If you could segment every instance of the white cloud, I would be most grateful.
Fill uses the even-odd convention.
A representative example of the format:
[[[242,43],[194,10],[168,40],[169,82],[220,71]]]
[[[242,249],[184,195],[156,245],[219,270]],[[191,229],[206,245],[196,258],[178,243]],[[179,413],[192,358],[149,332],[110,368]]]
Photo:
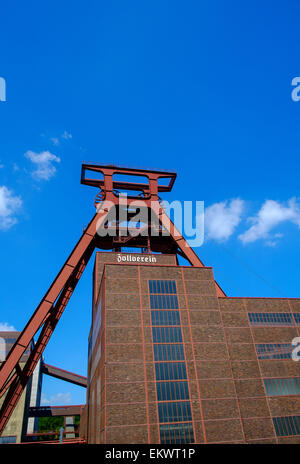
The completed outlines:
[[[244,209],[244,201],[238,198],[228,201],[228,200],[214,204],[205,209],[205,216],[204,216],[206,239],[214,239],[218,241],[226,241],[233,234],[235,229],[241,221],[241,217]]]
[[[60,143],[58,138],[57,137],[54,137],[50,138],[50,139],[55,146],[58,146]]]
[[[17,223],[16,213],[21,209],[22,203],[21,197],[13,195],[15,194],[5,186],[0,186],[0,230],[7,230]]]
[[[67,140],[72,138],[72,134],[67,132],[66,129],[61,136],[63,138]]]
[[[58,146],[60,145],[60,139],[68,140],[72,139],[72,134],[68,132],[66,130],[58,137],[51,137],[50,140],[53,144],[53,145]],[[45,134],[40,134],[43,135]]]
[[[0,322],[0,333],[1,331],[3,332],[16,331],[15,327],[11,325],[10,325],[6,322]]]
[[[260,239],[265,239],[268,246],[275,246],[277,242],[275,239],[282,237],[282,234],[271,234],[271,232],[275,227],[284,222],[291,222],[295,224],[300,228],[300,206],[297,202],[296,198],[291,198],[286,205],[277,201],[271,200],[266,200],[256,215],[247,220],[252,223],[252,226],[242,234],[239,235],[239,239],[244,243],[250,243]]]
[[[48,151],[44,151],[40,153],[36,153],[32,151],[27,151],[24,156],[28,159],[34,164],[35,168],[32,172],[32,176],[38,180],[48,180],[53,177],[56,171],[56,167],[52,163],[60,163],[60,158]]]
[[[66,392],[68,393],[58,393],[55,395],[51,395],[49,399],[43,392],[42,394],[41,401],[41,405],[61,405],[70,404],[71,402],[71,396],[70,392]]]

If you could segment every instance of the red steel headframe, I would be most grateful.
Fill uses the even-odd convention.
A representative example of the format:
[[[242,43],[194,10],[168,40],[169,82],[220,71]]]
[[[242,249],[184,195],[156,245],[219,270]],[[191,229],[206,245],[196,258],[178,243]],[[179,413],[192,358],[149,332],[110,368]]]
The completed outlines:
[[[113,166],[90,164],[82,164],[81,184],[100,188],[100,192],[95,199],[97,211],[46,293],[24,329],[19,336],[0,369],[0,397],[7,391],[0,413],[0,434],[1,434],[30,378],[83,272],[95,248],[101,246],[102,238],[96,233],[105,223],[113,205],[122,205],[128,208],[132,205],[137,206],[139,201],[155,214],[161,226],[169,232],[174,250],[186,258],[192,266],[199,267],[204,266],[196,254],[176,228],[165,212],[158,196],[159,192],[170,192],[176,178],[176,173],[148,170],[130,169]],[[19,363],[22,356],[36,334],[41,328],[41,332],[23,368],[22,369]],[[147,183],[134,182],[115,180],[114,175],[135,176],[142,176],[148,179]],[[118,189],[129,191],[141,191],[140,196],[128,195],[125,200],[118,194]],[[216,289],[218,296],[226,296],[216,282]],[[169,183],[159,184],[159,179],[169,179]],[[92,172],[94,177],[86,177],[87,171]]]

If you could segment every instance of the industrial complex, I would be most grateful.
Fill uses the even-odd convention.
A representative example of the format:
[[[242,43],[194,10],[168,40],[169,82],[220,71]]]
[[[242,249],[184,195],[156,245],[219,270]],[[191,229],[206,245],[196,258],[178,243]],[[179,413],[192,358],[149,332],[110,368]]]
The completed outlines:
[[[299,364],[293,355],[293,340],[300,336],[300,298],[252,298],[227,296],[215,280],[213,269],[205,266],[170,219],[160,196],[170,192],[176,179],[176,172],[131,169],[109,165],[83,164],[81,183],[98,188],[95,200],[96,213],[25,327],[21,333],[0,332],[0,338],[6,339],[6,352],[0,368],[0,443],[60,440],[64,443],[101,444],[151,444],[300,443],[300,381]],[[88,342],[88,367],[87,378],[44,364],[43,353],[94,250],[92,322]],[[41,378],[46,374],[86,387],[86,404],[77,406],[40,407]],[[55,430],[39,431],[39,420],[46,417],[62,417],[63,437]]]

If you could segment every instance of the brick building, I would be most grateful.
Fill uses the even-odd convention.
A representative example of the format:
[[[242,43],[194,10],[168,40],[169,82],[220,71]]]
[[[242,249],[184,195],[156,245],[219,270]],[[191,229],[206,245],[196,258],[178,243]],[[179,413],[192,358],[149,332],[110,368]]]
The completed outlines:
[[[179,266],[175,255],[97,252],[94,270],[92,325],[89,340],[88,385],[83,434],[90,443],[300,443],[300,364],[292,359],[292,340],[300,334],[300,299],[218,297],[212,268]]]

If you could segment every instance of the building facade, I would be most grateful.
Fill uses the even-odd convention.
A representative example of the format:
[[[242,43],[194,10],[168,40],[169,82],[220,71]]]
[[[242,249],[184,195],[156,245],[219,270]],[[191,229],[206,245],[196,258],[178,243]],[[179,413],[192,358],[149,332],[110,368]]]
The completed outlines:
[[[11,416],[0,438],[0,444],[11,443],[19,443],[25,440],[27,433],[34,433],[37,429],[37,418],[29,417],[29,408],[39,406],[40,402],[42,381],[41,365],[41,361],[39,361],[29,381],[18,402],[16,407]],[[13,332],[0,332],[0,364],[5,360],[7,355],[17,339],[20,333],[15,331]],[[29,356],[32,346],[29,346],[24,353],[20,360],[20,366],[23,368]],[[4,400],[5,393],[0,399],[0,408]]]
[[[300,335],[300,299],[218,297],[212,268],[179,266],[175,255],[104,252],[97,252],[94,270],[92,323],[89,340],[88,384],[83,433],[89,443],[149,443],[158,444],[215,443],[300,443],[300,363],[292,359],[293,340]]]

